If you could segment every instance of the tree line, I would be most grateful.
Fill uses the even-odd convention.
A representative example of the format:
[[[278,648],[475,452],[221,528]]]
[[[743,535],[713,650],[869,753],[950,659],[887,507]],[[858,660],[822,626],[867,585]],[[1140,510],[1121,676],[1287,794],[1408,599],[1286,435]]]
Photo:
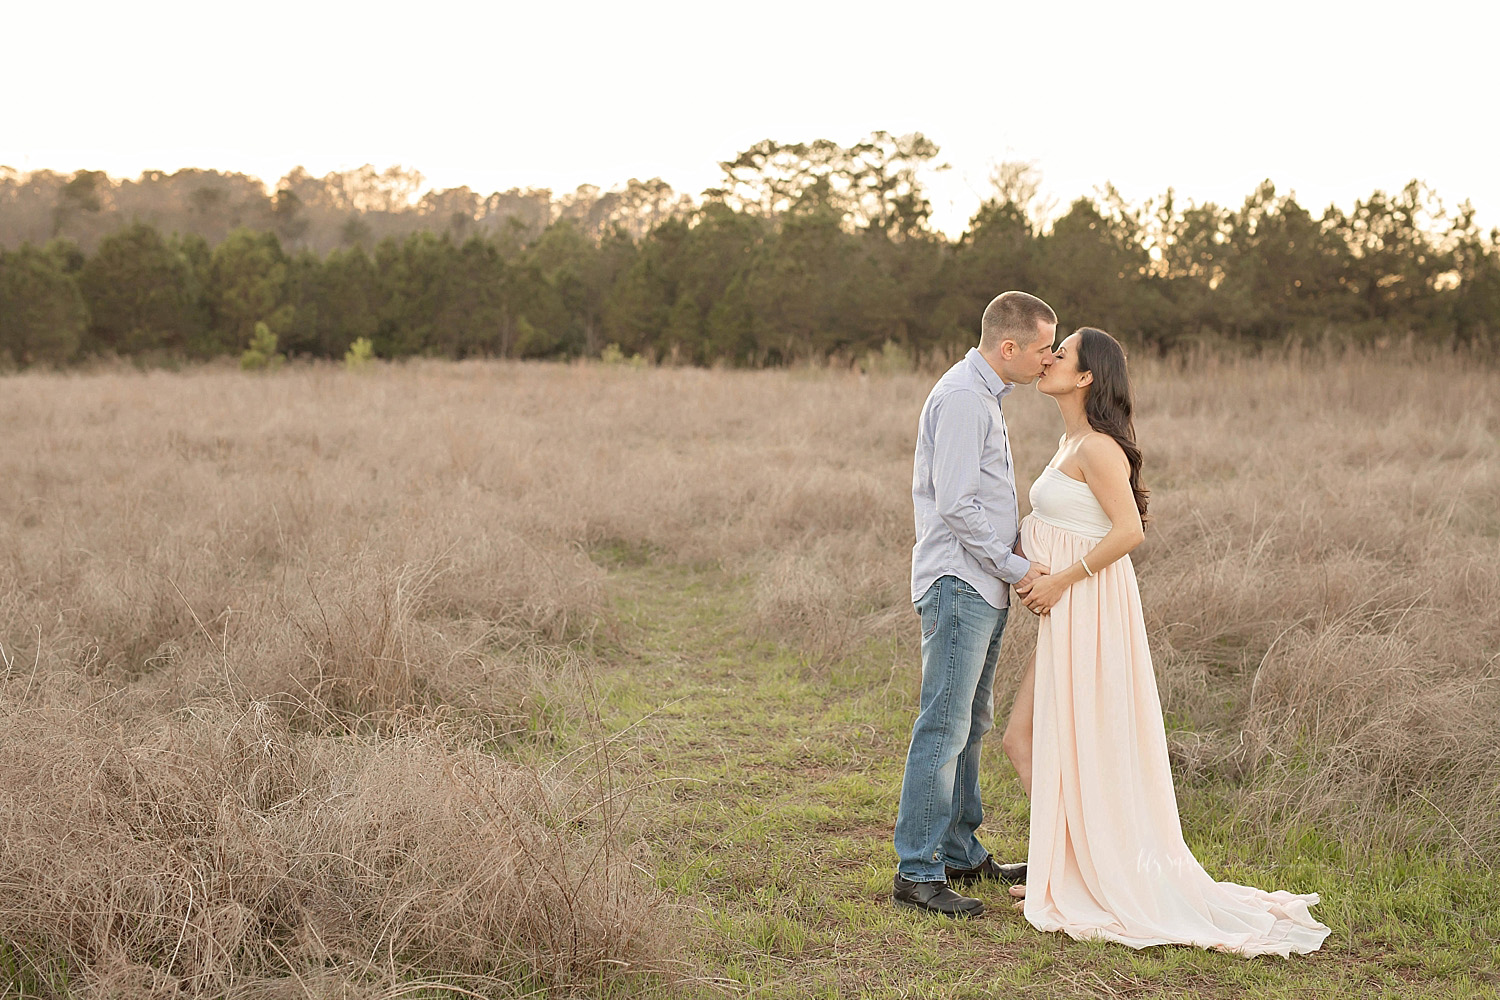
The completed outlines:
[[[876,134],[856,144],[762,142],[721,164],[724,182],[693,201],[656,179],[609,192],[587,187],[560,199],[542,190],[478,196],[466,189],[418,194],[419,175],[368,168],[317,179],[295,170],[271,194],[242,183],[239,196],[201,195],[202,170],[118,182],[86,170],[69,177],[1,174],[0,250],[0,363],[53,365],[102,354],[165,360],[239,354],[263,323],[290,356],[337,358],[364,337],[379,356],[554,358],[630,354],[661,362],[758,366],[852,358],[883,349],[909,359],[951,356],[972,344],[983,304],[1006,287],[1033,290],[1055,305],[1064,326],[1099,325],[1136,344],[1163,350],[1217,338],[1272,345],[1295,337],[1366,341],[1395,334],[1443,344],[1491,344],[1500,339],[1500,231],[1482,232],[1467,203],[1451,211],[1421,182],[1316,215],[1266,181],[1235,208],[1181,201],[1172,193],[1132,206],[1110,188],[1075,201],[1046,223],[1034,175],[1022,166],[997,169],[991,193],[956,240],[933,231],[919,173],[939,152],[925,137]]]

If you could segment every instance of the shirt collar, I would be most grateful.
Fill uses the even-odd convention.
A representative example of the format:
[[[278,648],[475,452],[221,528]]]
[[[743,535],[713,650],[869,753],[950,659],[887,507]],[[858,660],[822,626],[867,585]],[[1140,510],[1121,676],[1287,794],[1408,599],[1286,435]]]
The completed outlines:
[[[966,359],[975,369],[988,390],[1000,400],[1014,389],[1015,384],[1003,381],[976,347],[969,349],[966,355]]]

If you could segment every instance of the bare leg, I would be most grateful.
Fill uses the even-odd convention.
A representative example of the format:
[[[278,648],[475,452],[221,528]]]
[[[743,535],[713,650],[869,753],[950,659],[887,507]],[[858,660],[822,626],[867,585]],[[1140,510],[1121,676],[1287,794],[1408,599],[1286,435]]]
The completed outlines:
[[[1034,689],[1035,681],[1035,654],[1018,687],[1002,740],[1002,748],[1016,770],[1024,791],[1029,798],[1031,793]],[[1009,894],[1013,899],[1012,908],[1021,912],[1024,907],[1025,885],[1014,885],[1009,888]]]
[[[1002,748],[1016,770],[1023,788],[1029,799],[1031,793],[1034,689],[1035,679],[1035,655],[1020,683],[1002,739]]]

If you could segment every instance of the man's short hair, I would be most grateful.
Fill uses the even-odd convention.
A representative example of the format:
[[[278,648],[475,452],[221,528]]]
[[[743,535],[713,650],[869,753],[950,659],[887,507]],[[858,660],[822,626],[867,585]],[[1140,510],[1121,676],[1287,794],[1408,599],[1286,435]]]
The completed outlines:
[[[1056,325],[1057,319],[1054,310],[1038,297],[1019,291],[1007,291],[994,298],[985,309],[982,320],[980,346],[983,351],[995,348],[1005,339],[1010,339],[1023,348],[1031,346],[1038,337],[1040,324]]]

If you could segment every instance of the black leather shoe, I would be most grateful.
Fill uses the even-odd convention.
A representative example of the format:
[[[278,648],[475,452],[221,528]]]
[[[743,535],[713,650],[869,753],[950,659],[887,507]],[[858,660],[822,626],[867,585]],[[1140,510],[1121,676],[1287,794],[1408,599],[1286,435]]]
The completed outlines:
[[[945,872],[948,882],[953,885],[967,885],[984,880],[994,880],[1006,884],[1017,884],[1026,882],[1027,863],[999,864],[995,863],[992,857],[987,857],[981,865],[968,869],[960,869],[945,866]]]
[[[896,874],[891,901],[898,907],[932,913],[952,918],[965,918],[977,916],[984,912],[984,905],[980,900],[964,896],[954,891],[945,882],[914,882]]]

